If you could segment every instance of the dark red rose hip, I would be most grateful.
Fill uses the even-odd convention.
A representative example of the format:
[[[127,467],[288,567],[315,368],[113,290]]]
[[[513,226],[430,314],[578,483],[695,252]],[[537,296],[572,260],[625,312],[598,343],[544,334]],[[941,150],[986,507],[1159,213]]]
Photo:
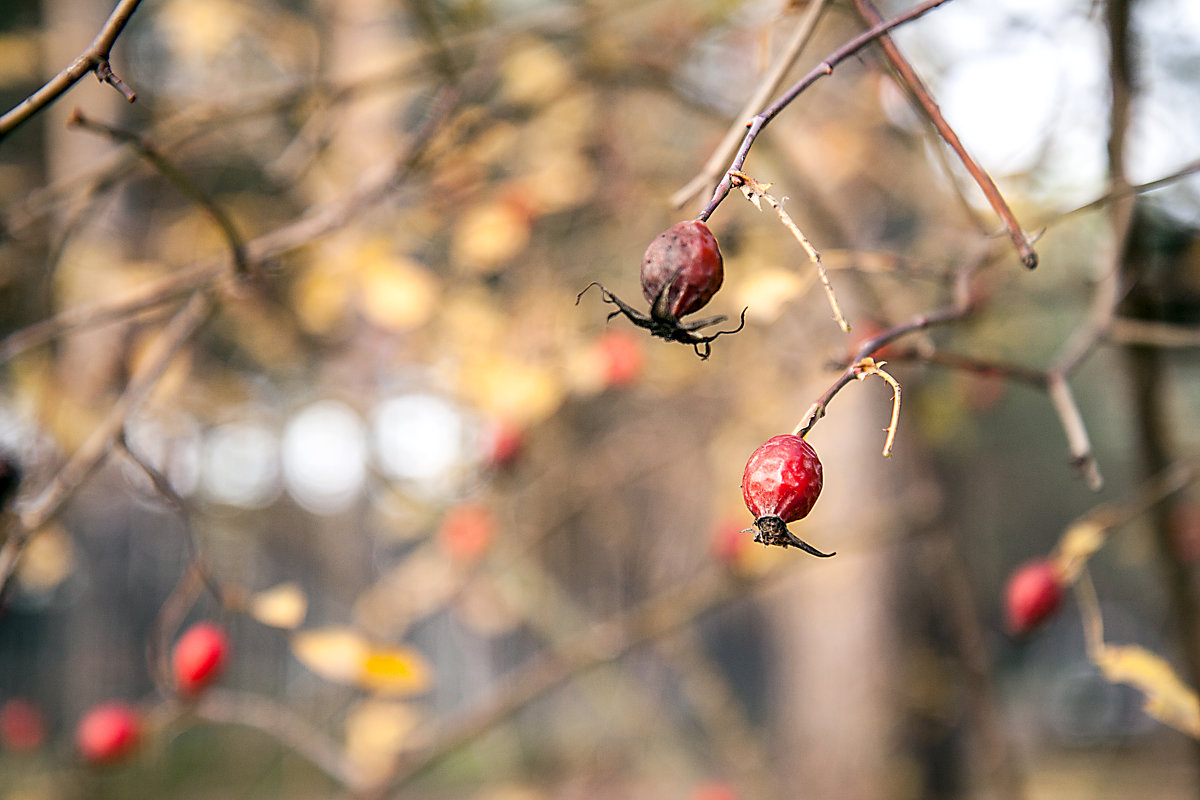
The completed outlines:
[[[816,556],[827,557],[832,555],[817,550],[790,532],[786,524],[806,517],[819,497],[823,484],[823,472],[821,463],[813,447],[801,437],[791,434],[774,436],[762,445],[750,456],[745,469],[742,482],[743,497],[747,507],[755,517],[756,540],[766,545],[795,546]]]
[[[637,326],[649,330],[653,336],[690,345],[703,360],[711,354],[711,342],[722,335],[736,333],[744,327],[746,310],[742,312],[737,328],[705,334],[701,330],[724,322],[727,317],[719,316],[683,322],[681,318],[703,308],[719,290],[723,282],[723,260],[715,236],[702,220],[690,220],[676,223],[655,238],[645,251],[641,268],[641,282],[644,296],[650,304],[649,314],[636,310],[597,282],[590,283],[577,298],[576,303],[591,286],[598,286],[604,301],[617,307],[608,317],[623,315]]]
[[[651,304],[653,313],[677,319],[704,308],[723,284],[723,261],[716,238],[704,222],[692,220],[676,223],[653,240],[645,252],[641,268],[641,281],[644,298]]]

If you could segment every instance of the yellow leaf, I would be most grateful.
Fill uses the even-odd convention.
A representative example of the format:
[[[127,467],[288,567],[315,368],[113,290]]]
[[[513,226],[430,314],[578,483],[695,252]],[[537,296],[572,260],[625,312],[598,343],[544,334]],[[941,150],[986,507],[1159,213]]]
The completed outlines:
[[[477,407],[488,415],[508,419],[519,425],[528,425],[546,418],[558,408],[565,394],[565,389],[556,372],[546,365],[522,361],[498,353],[490,357],[475,359],[464,365],[462,381],[464,392]]]
[[[72,573],[75,561],[75,553],[72,540],[66,529],[57,523],[51,523],[38,531],[30,538],[16,572],[16,578],[22,591],[33,594],[48,592],[54,589]]]
[[[496,271],[506,262],[524,250],[530,239],[530,222],[527,212],[515,204],[499,200],[492,200],[465,210],[459,219],[454,234],[452,245],[452,255],[455,261],[474,271],[485,273]]]
[[[1138,646],[1118,646],[1104,645],[1095,660],[1108,681],[1133,686],[1146,695],[1144,707],[1146,713],[1164,723],[1194,737],[1200,738],[1200,703],[1195,692],[1183,682],[1163,658]]]
[[[786,304],[801,293],[812,283],[812,279],[797,275],[795,271],[771,268],[754,272],[743,283],[738,294],[737,306],[748,308],[747,316],[760,321],[768,323],[777,319]]]
[[[345,745],[347,756],[363,770],[368,780],[375,781],[385,777],[391,769],[394,759],[402,750],[410,739],[410,735],[420,722],[420,714],[409,705],[393,701],[387,701],[371,698],[360,703],[347,714],[345,725]]]
[[[350,300],[352,284],[350,271],[342,265],[330,263],[321,263],[306,270],[292,286],[292,301],[296,312],[304,327],[311,332],[321,334],[328,333],[346,321]]]
[[[1090,557],[1104,545],[1108,528],[1097,519],[1082,519],[1069,526],[1062,536],[1055,551],[1055,563],[1064,581],[1073,583]]]
[[[407,330],[423,324],[430,318],[438,298],[439,286],[433,275],[415,263],[406,259],[399,258],[388,261],[374,261],[364,266],[361,273],[361,306],[366,317],[379,326],[391,330]]]
[[[520,44],[503,62],[500,69],[502,92],[505,99],[516,104],[534,106],[547,104],[564,91],[572,79],[571,66],[553,45],[537,40],[531,39]]]
[[[363,662],[359,685],[378,694],[393,696],[408,696],[427,692],[432,683],[432,670],[422,656],[412,649],[399,646],[373,648],[367,655]]]
[[[303,621],[307,612],[307,597],[301,588],[293,582],[285,582],[253,596],[250,601],[249,610],[250,615],[263,624],[281,629],[296,629]]]
[[[331,627],[305,631],[294,634],[291,641],[292,649],[298,660],[314,673],[332,682],[356,686],[371,649],[369,643],[361,634],[348,628]]]
[[[426,661],[414,650],[400,646],[385,646],[375,645],[359,632],[345,627],[330,627],[295,633],[292,638],[292,649],[298,660],[315,673],[332,682],[358,687],[381,694],[396,696],[419,694],[428,690],[432,682],[432,672]]]

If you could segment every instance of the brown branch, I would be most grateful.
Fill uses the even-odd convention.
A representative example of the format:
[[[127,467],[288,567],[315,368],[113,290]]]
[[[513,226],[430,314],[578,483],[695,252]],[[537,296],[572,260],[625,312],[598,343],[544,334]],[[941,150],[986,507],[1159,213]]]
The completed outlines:
[[[670,203],[679,209],[706,188],[715,184],[721,174],[724,164],[733,156],[743,135],[745,125],[741,120],[748,118],[770,100],[772,94],[777,91],[787,73],[793,66],[814,32],[817,23],[829,0],[816,0],[809,4],[777,61],[759,83],[725,136],[713,151],[699,173],[671,196]]]
[[[385,197],[402,177],[418,163],[425,153],[433,134],[456,106],[461,95],[456,89],[445,89],[434,100],[426,117],[402,147],[392,163],[383,164],[363,177],[357,186],[344,197],[327,205],[318,207],[296,220],[245,244],[245,257],[252,270],[270,260],[309,244],[343,226],[364,209]],[[204,260],[180,269],[168,276],[149,283],[122,297],[67,309],[39,322],[14,332],[0,341],[0,362],[68,333],[120,320],[138,312],[157,307],[212,285],[225,274],[225,259]]]
[[[67,121],[67,125],[109,137],[112,141],[128,144],[156,170],[174,185],[180,192],[205,210],[219,228],[229,247],[236,274],[243,278],[249,275],[243,238],[229,214],[207,193],[202,189],[185,173],[168,159],[148,140],[131,131],[119,128],[88,118],[77,107]]]
[[[339,744],[314,727],[305,719],[287,706],[261,695],[213,688],[209,688],[191,710],[196,717],[209,722],[244,726],[261,731],[273,737],[320,769],[329,776],[352,791],[361,792],[370,786],[369,778],[345,753]]]
[[[106,416],[60,470],[49,485],[20,514],[20,525],[15,527],[0,548],[0,592],[6,586],[29,539],[57,513],[66,501],[104,460],[132,414],[146,399],[179,351],[208,317],[213,305],[207,296],[197,292],[171,320],[146,353],[142,368],[134,375]]]
[[[1137,345],[1162,348],[1185,348],[1200,347],[1200,326],[1193,326],[1145,320],[1128,317],[1115,317],[1105,334],[1109,341],[1124,345]]]
[[[680,586],[662,593],[641,605],[595,625],[523,667],[499,694],[442,729],[428,745],[418,750],[401,754],[388,784],[389,793],[396,793],[410,780],[462,747],[476,740],[523,709],[527,705],[581,672],[617,659],[640,644],[666,635],[688,624],[704,613],[725,603],[745,589],[723,574],[708,572]]]
[[[89,47],[69,65],[34,93],[0,117],[0,141],[25,121],[55,101],[88,72],[94,72],[98,79],[113,86],[131,103],[136,99],[136,94],[112,70],[109,62],[112,48],[142,0],[120,0]]]
[[[752,118],[747,125],[748,129],[729,167],[717,187],[712,198],[696,218],[705,222],[730,192],[733,185],[733,173],[742,171],[750,149],[763,129],[797,97],[819,79],[831,74],[836,66],[890,30],[915,19],[950,0],[927,0],[918,6],[870,29],[851,40],[836,50],[790,88],[768,108]]]
[[[973,306],[967,302],[958,302],[941,309],[916,315],[906,321],[863,342],[852,357],[849,364],[832,384],[807,411],[795,429],[795,434],[804,437],[825,414],[828,404],[846,386],[860,378],[862,362],[891,342],[907,334],[933,326],[962,319],[972,312]]]
[[[885,34],[879,37],[879,45],[910,96],[917,104],[945,142],[956,154],[1002,221],[1025,267],[1032,269],[1038,265],[1038,257],[1029,238],[1020,225],[991,177],[969,153],[945,118],[924,82],[890,36]],[[854,0],[859,15],[867,25],[878,25],[884,20],[870,0]]]

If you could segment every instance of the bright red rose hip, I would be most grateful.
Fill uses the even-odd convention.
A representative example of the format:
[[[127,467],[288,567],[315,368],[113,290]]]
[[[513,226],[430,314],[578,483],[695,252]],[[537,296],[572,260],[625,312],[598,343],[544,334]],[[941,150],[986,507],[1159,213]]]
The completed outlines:
[[[191,626],[176,643],[172,656],[172,665],[177,688],[180,693],[186,695],[196,694],[216,679],[224,667],[230,651],[229,640],[223,629],[214,623],[202,622]]]
[[[743,498],[747,507],[755,517],[755,526],[758,530],[755,540],[767,545],[795,546],[820,557],[834,555],[820,552],[788,531],[787,523],[799,520],[808,515],[819,497],[823,484],[822,464],[811,445],[799,436],[787,434],[773,437],[763,444],[750,456],[745,469],[742,482]]]
[[[84,760],[92,764],[112,764],[125,758],[137,748],[141,738],[141,718],[137,711],[123,702],[114,701],[94,707],[81,720],[76,731],[76,745]]]
[[[1052,561],[1043,559],[1028,562],[1017,569],[1010,577],[1005,590],[1005,610],[1008,629],[1015,634],[1028,633],[1054,614],[1060,606],[1063,598],[1063,582]]]

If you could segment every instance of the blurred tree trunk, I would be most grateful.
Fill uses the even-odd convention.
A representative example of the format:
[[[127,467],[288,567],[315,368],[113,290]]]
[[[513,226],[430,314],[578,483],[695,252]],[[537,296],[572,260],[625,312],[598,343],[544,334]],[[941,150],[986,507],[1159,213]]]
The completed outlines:
[[[898,534],[888,512],[901,463],[878,456],[882,438],[874,419],[880,407],[869,386],[851,386],[836,398],[836,406],[810,437],[818,443],[827,478],[821,501],[823,519],[839,522],[806,535],[801,522],[793,528],[820,549],[840,551],[835,558],[817,561],[764,598],[777,638],[776,671],[778,771],[789,796],[819,799],[883,798],[897,795],[896,731],[900,717],[897,673],[902,654],[892,615],[892,583],[896,570],[895,548],[881,544]]]

